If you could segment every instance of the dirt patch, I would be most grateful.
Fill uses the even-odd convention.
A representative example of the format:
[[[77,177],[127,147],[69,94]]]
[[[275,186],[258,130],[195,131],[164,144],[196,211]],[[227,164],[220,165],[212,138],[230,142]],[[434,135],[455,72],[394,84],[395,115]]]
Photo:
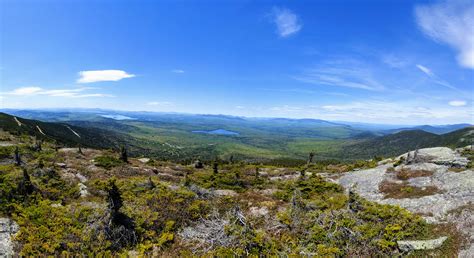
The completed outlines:
[[[424,170],[416,170],[402,169],[400,170],[395,172],[396,178],[400,180],[407,180],[411,178],[422,177],[428,177],[433,175],[433,173],[432,171]]]
[[[379,187],[379,191],[383,193],[385,199],[388,198],[400,199],[405,198],[417,198],[431,195],[442,192],[441,190],[435,186],[419,187],[411,186],[406,182],[399,183],[392,181],[385,180],[380,183]]]

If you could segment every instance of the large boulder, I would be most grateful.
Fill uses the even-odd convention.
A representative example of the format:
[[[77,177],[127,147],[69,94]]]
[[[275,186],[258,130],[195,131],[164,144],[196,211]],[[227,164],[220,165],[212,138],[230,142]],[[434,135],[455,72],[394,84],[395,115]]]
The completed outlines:
[[[8,218],[0,218],[0,257],[12,257],[14,254],[12,237],[19,231],[19,227],[17,223],[12,220]]]
[[[407,153],[401,155],[396,159],[404,158],[405,160],[409,160],[415,158],[414,163],[432,163],[440,165],[444,165],[454,167],[465,167],[468,163],[468,159],[465,157],[463,157],[456,151],[446,147],[434,147],[432,148],[428,148],[420,149],[416,151],[411,151]]]

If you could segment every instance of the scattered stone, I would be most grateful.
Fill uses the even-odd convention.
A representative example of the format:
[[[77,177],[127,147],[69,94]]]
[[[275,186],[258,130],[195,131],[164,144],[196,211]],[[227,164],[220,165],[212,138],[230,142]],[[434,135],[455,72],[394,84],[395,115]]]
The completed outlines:
[[[87,186],[82,183],[78,183],[78,185],[80,192],[80,196],[82,197],[86,197],[90,194],[89,193],[87,189]]]
[[[231,190],[215,190],[214,193],[215,195],[220,196],[235,196],[238,194],[235,191]]]
[[[0,218],[0,257],[13,257],[15,254],[13,248],[14,244],[12,239],[17,232],[19,231],[19,227],[17,223],[12,220],[8,218]]]
[[[75,176],[78,178],[81,183],[84,183],[88,181],[88,179],[86,177],[79,173],[78,172]]]
[[[435,249],[441,246],[447,238],[448,237],[441,237],[437,239],[427,240],[422,240],[402,241],[397,241],[398,246],[400,250],[404,252],[408,252],[416,250],[430,250]]]
[[[67,164],[63,163],[56,163],[55,165],[61,168],[65,169],[67,166]]]
[[[270,196],[274,194],[279,190],[277,189],[264,189],[259,191],[261,194]]]
[[[64,206],[60,203],[55,203],[51,204],[51,207],[58,208],[56,207],[60,207]]]
[[[264,206],[265,207],[250,207],[249,212],[251,216],[260,217],[265,216],[269,214],[269,212],[268,208]]]
[[[139,158],[138,161],[140,161],[142,163],[146,163],[150,161],[150,158]]]

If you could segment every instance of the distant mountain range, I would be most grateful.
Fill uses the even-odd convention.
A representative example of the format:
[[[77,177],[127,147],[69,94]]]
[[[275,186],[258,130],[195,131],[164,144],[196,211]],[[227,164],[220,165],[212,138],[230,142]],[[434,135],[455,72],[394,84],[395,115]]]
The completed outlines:
[[[436,126],[420,126],[391,129],[374,127],[370,130],[359,125],[352,125],[315,119],[251,118],[220,115],[203,115],[145,112],[128,112],[105,110],[7,110],[8,114],[0,113],[0,129],[17,134],[28,134],[41,138],[53,140],[63,145],[76,146],[80,145],[97,148],[117,148],[122,145],[127,145],[132,155],[141,155],[177,161],[189,161],[194,159],[211,160],[217,157],[226,159],[232,156],[237,160],[257,161],[262,160],[289,159],[302,160],[306,158],[309,152],[316,152],[319,159],[364,159],[376,156],[394,156],[413,149],[437,146],[459,147],[471,144],[474,133],[473,127],[468,124],[463,124]]]
[[[443,134],[455,131],[464,128],[471,126],[470,124],[464,123],[460,123],[462,124],[441,125],[435,125],[437,126],[429,125],[424,125],[411,127],[399,128],[385,131],[388,133],[395,133],[408,130],[423,130],[423,131],[432,133],[437,134]]]

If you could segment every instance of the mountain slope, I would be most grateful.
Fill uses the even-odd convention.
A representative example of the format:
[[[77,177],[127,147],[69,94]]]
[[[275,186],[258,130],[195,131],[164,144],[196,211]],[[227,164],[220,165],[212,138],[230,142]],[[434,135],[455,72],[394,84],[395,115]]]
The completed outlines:
[[[367,140],[349,144],[343,147],[343,151],[338,155],[348,157],[369,158],[375,156],[395,156],[409,151],[414,149],[440,146],[453,147],[451,148],[465,146],[471,144],[474,136],[474,127],[467,127],[450,133],[439,135],[421,130],[412,130],[404,131]]]
[[[34,136],[39,139],[51,140],[61,144],[72,146],[81,145],[85,147],[106,148],[115,148],[126,142],[128,137],[125,135],[121,135],[110,131],[94,128],[90,128],[80,127],[63,123],[44,122],[36,120],[25,119],[18,117],[9,115],[4,113],[0,113],[0,129],[7,131],[13,134],[21,135],[24,134]]]
[[[424,125],[412,127],[398,128],[385,131],[385,132],[390,133],[394,133],[409,130],[423,130],[423,131],[432,133],[437,134],[445,134],[471,126],[471,125],[466,123],[462,123],[460,124],[440,125]]]

